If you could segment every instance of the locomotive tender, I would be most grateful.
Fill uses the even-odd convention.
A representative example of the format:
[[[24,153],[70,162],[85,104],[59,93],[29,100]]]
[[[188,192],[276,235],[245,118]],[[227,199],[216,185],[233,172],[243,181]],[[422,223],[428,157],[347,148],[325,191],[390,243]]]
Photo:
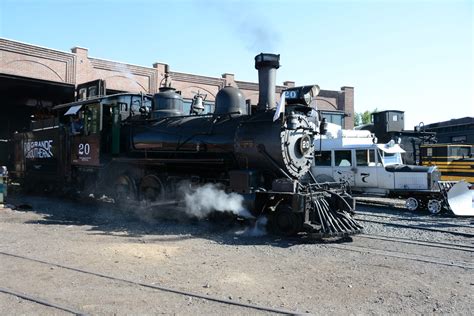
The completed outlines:
[[[319,86],[294,87],[285,91],[286,101],[279,105],[283,110],[279,117],[275,113],[275,78],[279,63],[279,55],[262,53],[255,57],[255,66],[259,73],[259,103],[254,109],[247,105],[239,89],[228,86],[220,90],[216,96],[214,113],[210,114],[186,115],[183,111],[183,101],[180,94],[170,87],[163,87],[153,96],[134,94],[120,94],[98,97],[55,107],[58,116],[48,122],[36,122],[31,131],[16,135],[16,172],[26,185],[73,187],[85,193],[104,193],[114,198],[117,203],[137,200],[152,204],[170,198],[180,181],[190,178],[194,184],[219,183],[228,192],[234,192],[242,195],[250,212],[256,217],[264,215],[269,219],[268,226],[273,233],[291,235],[304,231],[323,237],[339,236],[358,233],[362,227],[353,220],[354,203],[342,184],[322,184],[316,182],[310,173],[314,152],[313,138],[325,127],[320,125],[316,111],[308,105],[319,91]]]

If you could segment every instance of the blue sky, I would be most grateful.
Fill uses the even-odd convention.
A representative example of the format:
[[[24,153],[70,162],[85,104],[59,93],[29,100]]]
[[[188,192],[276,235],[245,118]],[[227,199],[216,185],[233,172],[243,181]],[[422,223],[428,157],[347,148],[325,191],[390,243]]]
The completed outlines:
[[[317,83],[324,89],[338,90],[341,86],[355,86],[355,111],[396,109],[405,111],[407,130],[420,122],[429,123],[467,116],[474,116],[474,77],[473,1],[337,1],[275,0],[229,1],[217,0],[193,1],[189,0],[167,1],[104,1],[0,0],[0,36],[6,38],[64,51],[76,46],[88,47],[90,56],[146,66],[158,61],[168,63],[172,70],[216,77],[226,72],[235,74],[237,80],[258,81],[253,62],[254,56],[262,51],[281,54],[281,67],[277,74],[277,83],[290,79],[300,85]]]

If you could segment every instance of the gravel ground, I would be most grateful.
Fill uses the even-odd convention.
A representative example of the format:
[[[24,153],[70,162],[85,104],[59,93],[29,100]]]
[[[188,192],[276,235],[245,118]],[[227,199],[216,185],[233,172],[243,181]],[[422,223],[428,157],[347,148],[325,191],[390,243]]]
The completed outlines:
[[[10,196],[9,203],[18,207],[0,209],[0,287],[39,298],[89,314],[169,314],[188,315],[227,314],[236,315],[275,314],[271,312],[242,307],[146,287],[121,281],[125,279],[150,285],[165,287],[229,301],[320,315],[333,314],[379,315],[386,314],[474,314],[473,300],[474,278],[473,269],[452,266],[396,257],[390,254],[406,254],[435,261],[462,263],[473,266],[473,252],[381,241],[355,236],[351,243],[311,242],[301,238],[283,239],[266,236],[253,237],[240,233],[245,227],[237,223],[217,223],[156,219],[152,216],[123,214],[108,206],[85,205],[55,198]],[[397,209],[369,206],[357,207],[365,213],[396,217],[396,219],[372,217],[360,214],[358,218],[461,231],[474,234],[472,218],[462,219],[439,216],[435,219],[422,213],[414,216]],[[381,224],[363,222],[365,233],[433,241],[439,241],[474,246],[472,238],[439,233],[397,228]],[[69,313],[0,292],[0,314],[42,314],[61,315]],[[64,267],[80,269],[117,278],[111,279],[72,270]],[[17,208],[23,203],[32,207]],[[18,258],[6,254],[22,256]]]
[[[474,217],[456,217],[448,211],[444,210],[435,216],[426,211],[421,211],[411,212],[405,209],[404,204],[404,200],[397,199],[369,197],[357,197],[356,200],[362,202],[359,206],[360,212],[356,218],[366,220],[397,224],[406,225],[430,229],[435,229],[470,234],[474,234]],[[365,232],[369,234],[379,234],[397,237],[403,237],[429,241],[450,242],[459,242],[466,241],[472,244],[471,240],[451,234],[442,233],[411,229],[402,229],[388,225],[374,225],[364,222]],[[384,205],[389,207],[380,207]]]

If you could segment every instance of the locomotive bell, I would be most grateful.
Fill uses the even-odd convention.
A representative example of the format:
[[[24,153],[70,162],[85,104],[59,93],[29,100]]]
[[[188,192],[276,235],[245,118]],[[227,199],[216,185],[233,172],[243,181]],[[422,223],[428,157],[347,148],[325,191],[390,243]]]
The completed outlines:
[[[192,113],[201,114],[204,110],[203,100],[202,96],[198,95],[195,95],[192,102],[191,109]]]
[[[203,100],[201,96],[196,96],[194,100],[193,107],[193,108],[198,109],[199,109],[203,110],[204,108],[203,104]]]

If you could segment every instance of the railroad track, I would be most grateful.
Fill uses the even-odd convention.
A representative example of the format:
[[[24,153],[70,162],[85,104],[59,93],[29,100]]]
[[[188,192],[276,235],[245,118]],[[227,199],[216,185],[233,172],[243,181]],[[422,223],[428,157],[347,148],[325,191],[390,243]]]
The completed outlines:
[[[341,243],[342,239],[334,242],[327,241],[323,243],[329,247],[335,248],[343,250],[364,253],[369,253],[383,256],[428,263],[468,269],[474,269],[474,264],[470,262],[460,261],[454,261],[450,259],[443,258],[432,256],[416,254],[388,249],[378,249],[368,246],[355,245],[347,243]],[[359,234],[350,238],[350,240],[354,239],[363,238],[382,241],[409,244],[420,246],[453,250],[470,253],[474,253],[474,245],[461,244],[457,243],[439,242],[433,242],[401,237],[395,237],[383,235],[369,234]],[[291,238],[296,242],[301,242],[308,243],[321,242],[321,239],[311,239]]]
[[[306,313],[267,306],[252,304],[239,302],[228,299],[181,290],[175,288],[159,285],[150,284],[126,279],[86,270],[46,261],[40,259],[32,258],[21,255],[0,251],[0,255],[18,259],[56,267],[67,270],[102,278],[127,284],[175,294],[206,300],[216,303],[236,306],[252,310],[256,310],[278,314],[293,315],[309,315]],[[26,299],[36,303],[48,306],[78,315],[84,315],[86,314],[71,308],[60,305],[38,298],[9,289],[4,289],[3,292],[0,287],[0,292],[12,295]]]
[[[441,229],[436,228],[422,227],[414,225],[410,225],[397,223],[378,221],[358,218],[357,221],[361,222],[365,222],[378,224],[395,227],[427,231],[436,232],[442,233],[471,238],[474,238],[474,234],[470,233],[460,232],[456,231],[452,231]]]
[[[381,249],[375,249],[371,247],[360,246],[343,244],[331,244],[330,247],[342,250],[363,253],[369,253],[382,256],[402,259],[428,263],[432,264],[463,268],[463,269],[474,270],[474,264],[468,262],[460,261],[455,261],[447,259],[423,255],[414,254],[410,253],[391,250]]]
[[[367,212],[362,212],[358,211],[357,210],[356,215],[360,215],[380,218],[384,218],[393,220],[408,221],[421,221],[439,224],[452,227],[467,228],[474,228],[474,225],[457,224],[453,223],[448,223],[441,221],[444,219],[437,218],[435,219],[423,217],[424,218],[414,217],[400,217],[388,215],[375,214]]]
[[[31,302],[49,307],[55,309],[70,313],[74,315],[82,315],[80,316],[87,315],[87,314],[83,312],[76,309],[77,308],[67,306],[46,300],[45,299],[19,292],[8,288],[0,287],[0,293],[3,293],[9,295],[15,296],[22,299],[27,300]]]
[[[472,262],[458,261],[454,261],[450,259],[404,252],[388,249],[377,249],[370,246],[366,246],[347,244],[329,244],[331,247],[343,250],[356,252],[367,253],[389,257],[428,263],[462,268],[471,270],[474,269],[474,265]],[[440,242],[427,241],[409,238],[372,234],[359,234],[353,238],[362,238],[374,240],[378,240],[384,242],[391,242],[415,245],[418,246],[445,249],[470,253],[474,253],[474,245],[458,243]],[[421,227],[414,225],[410,225],[356,218],[357,221],[366,222],[397,227],[401,228],[422,230],[449,234],[471,238],[474,237],[474,234],[434,228]],[[394,220],[399,220],[401,219],[393,216],[378,215],[375,217],[388,218]],[[374,215],[364,213],[362,215]],[[465,228],[472,228],[470,225]],[[361,214],[361,212],[356,213]]]
[[[470,245],[453,243],[439,242],[433,242],[421,240],[400,237],[396,237],[383,235],[371,234],[361,234],[356,236],[359,238],[364,238],[376,240],[380,240],[396,242],[424,246],[436,248],[440,248],[453,250],[457,250],[467,252],[474,253],[474,246]]]
[[[342,250],[364,253],[368,253],[383,256],[428,263],[462,268],[471,270],[474,269],[474,263],[460,260],[455,261],[450,259],[427,255],[425,254],[412,253],[388,249],[378,249],[371,246],[358,245],[339,243],[327,243],[328,246],[334,248]],[[438,248],[470,253],[474,253],[474,245],[462,244],[458,243],[438,242],[426,241],[409,238],[372,234],[361,234],[354,236],[355,239],[362,238],[386,242],[408,244],[425,247]]]

